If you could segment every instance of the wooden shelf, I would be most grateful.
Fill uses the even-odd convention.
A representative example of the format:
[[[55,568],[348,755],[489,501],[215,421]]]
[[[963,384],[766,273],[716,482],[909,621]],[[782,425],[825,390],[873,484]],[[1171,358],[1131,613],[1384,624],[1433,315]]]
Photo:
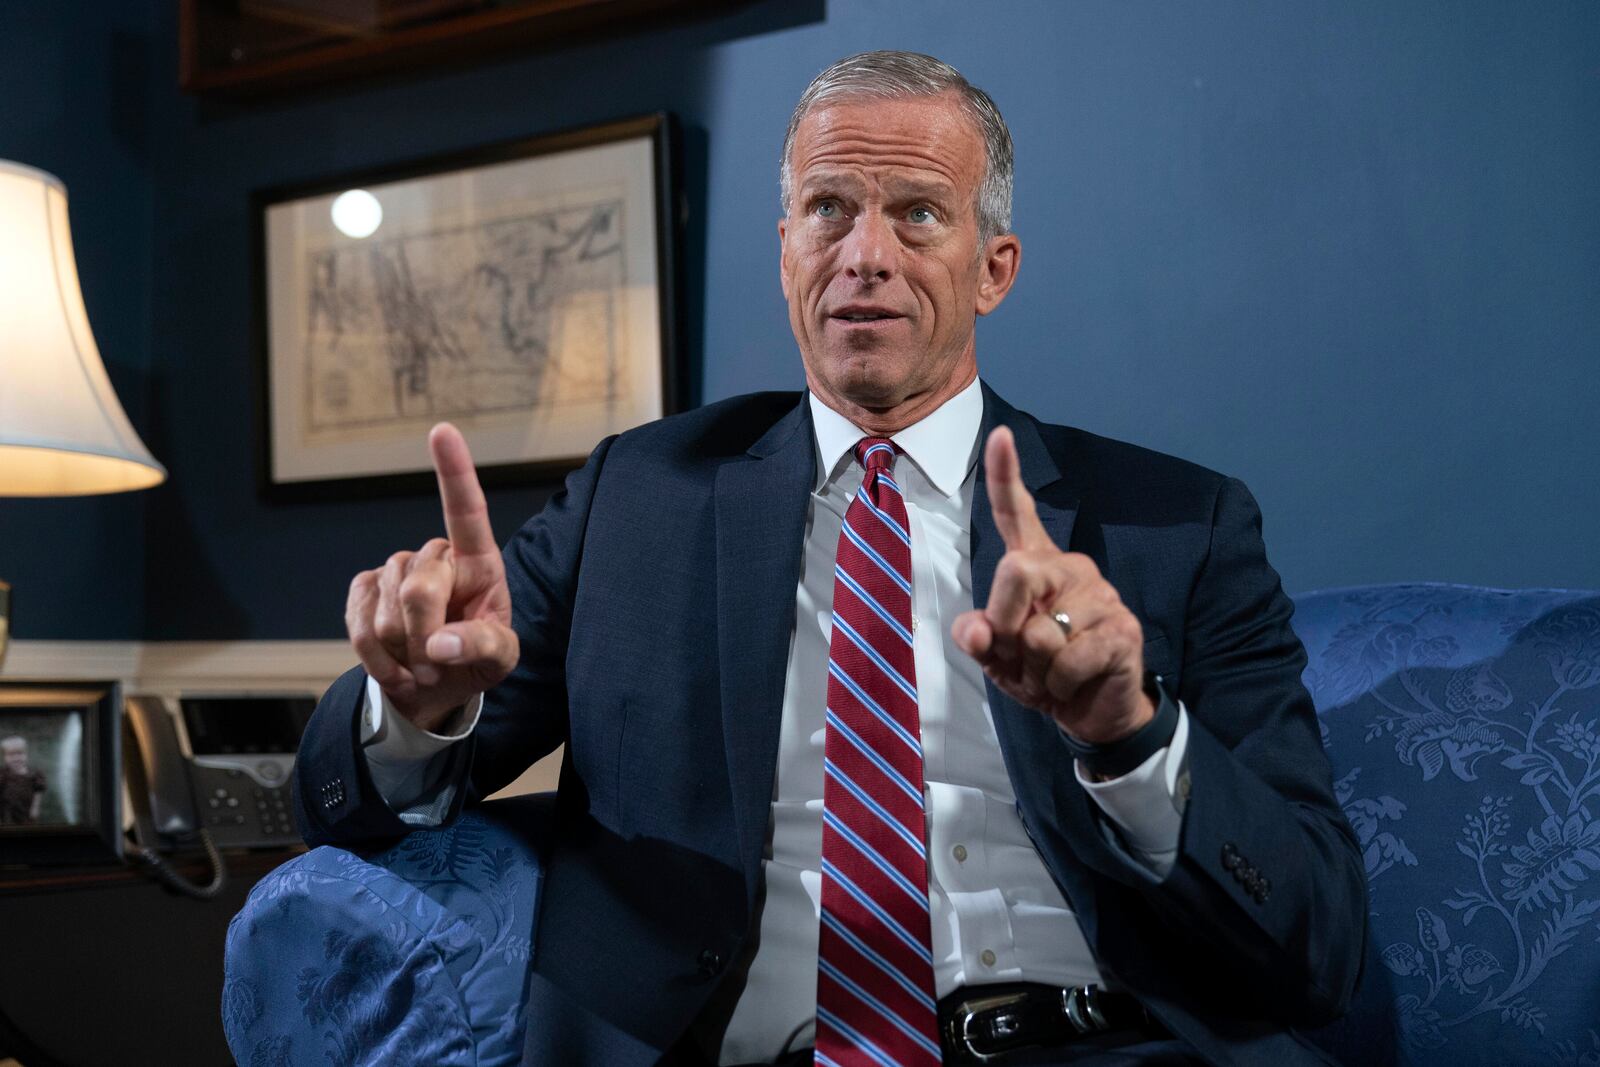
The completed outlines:
[[[495,54],[549,44],[591,31],[630,32],[663,17],[701,15],[745,0],[179,0],[180,87],[187,92],[231,96],[263,95],[358,77],[474,60]]]
[[[0,867],[0,895],[56,892],[83,889],[124,887],[130,884],[155,883],[154,879],[134,867],[115,864],[105,864],[96,866],[70,866]],[[307,849],[297,844],[283,849],[262,849],[224,852],[223,858],[230,881],[242,879],[253,883],[268,872]],[[180,856],[173,864],[176,870],[192,881],[206,882],[212,873],[202,854]]]

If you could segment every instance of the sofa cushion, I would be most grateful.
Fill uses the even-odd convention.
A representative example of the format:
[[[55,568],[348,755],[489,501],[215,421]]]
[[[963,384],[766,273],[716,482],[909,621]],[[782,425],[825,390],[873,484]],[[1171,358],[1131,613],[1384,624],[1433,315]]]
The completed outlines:
[[[280,866],[258,884],[229,928],[222,1013],[230,1047],[241,1066],[264,1067],[312,1062],[345,1065],[424,1063],[445,1067],[514,1064],[520,1061],[526,1013],[526,988],[537,887],[536,836],[548,809],[548,797],[529,797],[470,810],[448,829],[414,832],[386,851],[364,858],[339,848],[319,847]]]
[[[1502,591],[1430,583],[1326,591],[1297,598],[1295,625],[1311,657],[1304,678],[1316,702],[1340,800],[1363,846],[1371,897],[1371,937],[1363,997],[1380,997],[1399,1034],[1401,1063],[1461,1066],[1523,1063],[1600,1064],[1600,593],[1556,590]]]

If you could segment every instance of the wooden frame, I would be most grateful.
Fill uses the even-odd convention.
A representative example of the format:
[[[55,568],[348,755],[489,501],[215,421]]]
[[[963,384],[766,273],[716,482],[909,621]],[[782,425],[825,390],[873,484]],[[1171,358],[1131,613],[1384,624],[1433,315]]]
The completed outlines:
[[[46,682],[0,682],[0,740],[22,737],[27,767],[21,773],[6,766],[11,761],[0,755],[0,810],[0,853],[6,864],[78,864],[119,861],[122,852],[120,736],[120,688],[116,683]],[[23,792],[33,792],[37,813],[22,821],[11,818]],[[44,788],[14,788],[31,780]]]
[[[258,192],[254,198],[257,244],[257,291],[262,483],[269,497],[296,498],[433,490],[425,437],[431,424],[448,418],[465,432],[486,484],[527,484],[577,467],[602,437],[678,410],[685,375],[677,335],[675,137],[671,116],[659,114]],[[380,204],[384,222],[367,238],[340,233],[332,205],[352,189]]]
[[[670,20],[700,17],[747,0],[379,0],[179,0],[179,87],[187,92],[240,97],[259,96],[355,78],[409,71],[429,66],[467,63],[505,52],[566,42],[585,34],[633,32]]]

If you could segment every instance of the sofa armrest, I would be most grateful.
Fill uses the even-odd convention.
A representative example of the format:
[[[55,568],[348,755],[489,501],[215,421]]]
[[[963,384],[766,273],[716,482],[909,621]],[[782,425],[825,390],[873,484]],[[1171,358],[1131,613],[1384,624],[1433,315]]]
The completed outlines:
[[[555,798],[544,794],[503,799],[468,811],[446,828],[418,830],[382,852],[364,857],[336,847],[321,846],[278,867],[257,885],[228,929],[222,1011],[227,1041],[238,1063],[270,1065],[328,1060],[340,1064],[500,1065],[520,1062],[526,1019],[526,989],[540,875],[539,854]]]

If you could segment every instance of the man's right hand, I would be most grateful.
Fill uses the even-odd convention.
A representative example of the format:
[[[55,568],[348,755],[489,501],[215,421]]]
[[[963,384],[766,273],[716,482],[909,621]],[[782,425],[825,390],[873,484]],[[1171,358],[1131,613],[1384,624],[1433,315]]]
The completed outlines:
[[[440,422],[430,433],[429,444],[440,492],[447,537],[429,540],[420,550],[397,552],[380,568],[359,573],[351,582],[346,611],[347,632],[366,672],[375,679],[396,709],[417,727],[432,731],[470,698],[499,684],[517,664],[520,643],[511,627],[511,602],[503,561],[490,524],[485,498],[464,438],[452,424]]]

